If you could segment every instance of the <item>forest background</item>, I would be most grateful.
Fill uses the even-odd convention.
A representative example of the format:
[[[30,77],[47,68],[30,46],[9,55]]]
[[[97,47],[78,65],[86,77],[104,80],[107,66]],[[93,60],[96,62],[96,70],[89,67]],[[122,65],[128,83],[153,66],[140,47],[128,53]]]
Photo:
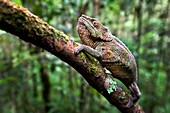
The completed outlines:
[[[146,113],[166,113],[170,112],[170,67],[169,55],[170,55],[170,0],[96,0],[92,1],[88,0],[10,0],[29,9],[33,13],[51,25],[67,34],[75,41],[80,42],[77,31],[76,32],[77,19],[81,14],[85,14],[89,16],[98,18],[103,24],[109,28],[112,33],[125,43],[135,56],[138,65],[139,79],[138,84],[143,96],[138,100]],[[0,113],[69,113],[95,113],[112,113],[110,112],[118,113],[120,112],[95,90],[89,86],[82,76],[67,64],[49,53],[39,48],[15,38],[15,36],[0,30],[0,108]],[[122,85],[124,89],[126,88]]]

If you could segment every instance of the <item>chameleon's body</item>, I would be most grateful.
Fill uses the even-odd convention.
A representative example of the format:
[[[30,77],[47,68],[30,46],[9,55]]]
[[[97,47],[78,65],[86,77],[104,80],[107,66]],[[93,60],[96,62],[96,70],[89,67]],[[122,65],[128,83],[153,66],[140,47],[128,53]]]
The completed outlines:
[[[132,95],[129,102],[126,106],[126,107],[130,107],[135,103],[137,102],[141,94],[136,83],[137,81],[137,68],[135,59],[133,55],[130,51],[119,39],[112,35],[110,31],[97,20],[97,19],[83,15],[79,18],[77,28],[80,37],[83,44],[79,44],[79,45],[76,51],[77,54],[81,51],[83,50],[95,57],[98,58],[103,67],[104,67],[110,71],[113,77],[118,79],[123,82],[126,86],[126,87],[130,89]]]

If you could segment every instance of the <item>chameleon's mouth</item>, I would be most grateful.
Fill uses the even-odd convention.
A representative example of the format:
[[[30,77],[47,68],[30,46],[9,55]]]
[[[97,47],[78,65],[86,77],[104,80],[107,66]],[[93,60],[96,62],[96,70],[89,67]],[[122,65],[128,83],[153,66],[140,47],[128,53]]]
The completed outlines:
[[[84,15],[83,15],[78,19],[78,23],[87,27],[88,26],[89,26],[94,29],[95,29],[93,25],[87,20],[89,18]]]
[[[87,21],[82,17],[81,16],[78,20],[78,24],[85,26],[86,26],[84,22]]]

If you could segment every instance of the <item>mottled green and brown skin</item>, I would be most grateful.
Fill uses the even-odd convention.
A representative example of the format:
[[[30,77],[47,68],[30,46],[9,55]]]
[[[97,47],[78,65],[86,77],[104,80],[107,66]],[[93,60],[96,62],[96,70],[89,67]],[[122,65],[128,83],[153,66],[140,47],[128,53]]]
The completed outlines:
[[[130,100],[126,106],[128,108],[132,106],[137,102],[141,95],[140,91],[137,85],[137,68],[135,59],[133,55],[123,42],[122,42],[117,38],[111,34],[111,32],[96,19],[94,18],[89,17],[85,15],[82,15],[78,20],[77,30],[83,44],[79,44],[79,45],[76,50],[76,54],[83,50],[98,59],[102,65],[104,67],[110,71],[113,77],[118,79],[123,82],[126,86],[126,87],[130,89],[132,96],[130,96]]]

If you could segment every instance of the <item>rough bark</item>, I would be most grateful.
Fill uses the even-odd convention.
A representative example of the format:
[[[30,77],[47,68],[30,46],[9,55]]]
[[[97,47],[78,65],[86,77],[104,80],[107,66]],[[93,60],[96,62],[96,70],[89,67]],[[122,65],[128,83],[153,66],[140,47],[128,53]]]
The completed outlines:
[[[109,94],[108,93],[106,89],[105,85],[104,85],[108,77],[104,72],[104,71],[101,65],[94,59],[90,59],[83,53],[82,53],[77,56],[75,54],[75,47],[78,45],[73,41],[66,35],[62,32],[57,30],[45,22],[34,15],[25,8],[24,8],[6,0],[0,0],[0,29],[1,29],[15,35],[19,37],[20,39],[33,44],[42,48],[66,62],[71,66],[77,70],[86,80],[89,84],[105,97],[109,102],[118,108],[121,112],[128,113],[142,113],[144,112],[139,104],[137,103],[133,106],[127,110],[124,106],[128,103],[129,97],[127,93],[119,87],[117,85],[116,90],[116,91]]]

